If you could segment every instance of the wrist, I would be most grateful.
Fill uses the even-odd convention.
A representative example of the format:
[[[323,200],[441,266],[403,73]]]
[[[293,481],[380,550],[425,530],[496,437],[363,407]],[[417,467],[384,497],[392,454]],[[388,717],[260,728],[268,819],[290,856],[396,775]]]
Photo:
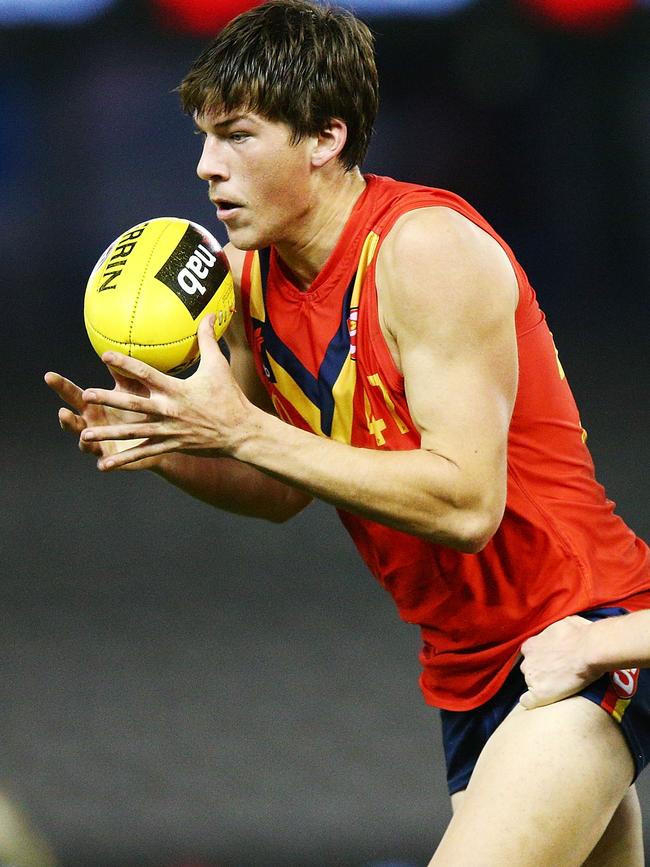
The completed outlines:
[[[598,621],[591,622],[585,632],[583,645],[585,664],[588,675],[594,679],[598,678],[612,669],[612,663],[608,650],[609,646],[608,635],[611,626],[610,618]]]
[[[287,425],[275,416],[251,404],[244,424],[239,425],[235,442],[228,450],[229,456],[242,462],[257,466],[262,464],[261,456],[267,457],[277,443],[282,444],[287,432]],[[283,426],[277,430],[273,429],[278,425]]]

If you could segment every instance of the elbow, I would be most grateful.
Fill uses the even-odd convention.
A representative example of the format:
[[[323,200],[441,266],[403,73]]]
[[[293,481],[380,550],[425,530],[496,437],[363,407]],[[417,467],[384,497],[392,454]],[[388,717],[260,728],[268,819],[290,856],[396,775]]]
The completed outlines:
[[[487,503],[471,508],[454,509],[449,516],[449,522],[447,530],[447,537],[442,543],[464,554],[477,554],[485,548],[496,532],[502,520],[505,507],[505,498],[504,501]]]
[[[471,554],[478,554],[486,547],[497,531],[502,521],[506,504],[507,488],[505,472],[499,485],[496,481],[497,476],[490,474],[491,482],[487,485],[481,485],[463,498],[455,515],[451,518],[457,530],[457,544],[453,546],[462,553]]]
[[[271,523],[278,524],[284,524],[301,512],[307,505],[312,502],[312,498],[296,490],[291,493],[293,495],[285,497],[281,503],[274,505],[273,509],[262,516]]]
[[[458,464],[448,459],[450,473],[446,489],[440,490],[439,481],[433,494],[433,508],[420,515],[425,521],[423,536],[429,541],[452,549],[464,554],[477,554],[484,550],[495,534],[501,524],[505,510],[507,494],[507,475],[505,459],[464,469]]]
[[[503,516],[504,507],[496,509],[484,509],[467,516],[464,521],[464,530],[459,541],[458,549],[463,553],[476,554],[484,549],[497,531]]]
[[[298,510],[280,510],[265,514],[261,516],[267,521],[274,524],[279,525],[286,523],[294,517],[298,512]]]
[[[484,531],[478,532],[468,533],[458,539],[454,546],[459,552],[467,554],[479,554],[486,546],[494,534],[494,531]]]

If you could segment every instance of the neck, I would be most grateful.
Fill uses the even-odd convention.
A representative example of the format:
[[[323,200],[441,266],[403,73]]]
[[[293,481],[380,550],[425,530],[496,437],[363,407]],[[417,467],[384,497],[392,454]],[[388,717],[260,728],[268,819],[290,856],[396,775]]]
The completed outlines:
[[[320,179],[318,187],[314,190],[311,205],[307,210],[294,238],[279,241],[275,246],[278,253],[283,262],[291,271],[297,288],[306,291],[325,264],[334,249],[356,203],[365,188],[366,183],[358,167],[340,176],[326,180]]]

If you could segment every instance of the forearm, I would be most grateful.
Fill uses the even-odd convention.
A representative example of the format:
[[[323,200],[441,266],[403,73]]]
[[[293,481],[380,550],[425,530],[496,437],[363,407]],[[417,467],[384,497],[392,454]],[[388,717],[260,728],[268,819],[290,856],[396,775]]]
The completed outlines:
[[[307,505],[311,499],[308,495],[277,480],[252,467],[230,458],[218,458],[198,457],[177,453],[171,453],[159,457],[151,468],[153,472],[190,495],[215,507],[237,514],[279,522],[287,520]]]
[[[645,610],[618,617],[611,617],[593,623],[586,635],[585,652],[588,665],[593,672],[599,675],[607,671],[637,667],[650,667],[650,610]]]
[[[293,427],[274,417],[260,412],[255,426],[240,443],[235,452],[237,458],[308,494],[356,514],[451,547],[472,552],[483,547],[498,525],[501,515],[500,509],[462,491],[459,468],[446,458],[423,449],[388,451],[358,448],[320,437]],[[491,485],[491,497],[496,486]]]

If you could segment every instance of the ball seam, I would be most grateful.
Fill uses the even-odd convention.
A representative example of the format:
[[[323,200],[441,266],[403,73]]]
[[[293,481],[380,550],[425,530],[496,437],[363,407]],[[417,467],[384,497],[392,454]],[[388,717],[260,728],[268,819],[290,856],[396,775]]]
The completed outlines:
[[[97,335],[110,342],[118,345],[149,348],[169,346],[187,341],[196,339],[196,333],[192,333],[186,336],[169,341],[158,343],[150,343],[152,342],[142,343],[136,342],[132,340],[122,341],[107,335],[98,329],[88,319],[87,324]]]
[[[142,288],[146,277],[149,265],[152,259],[158,244],[169,227],[169,223],[163,227],[163,230],[156,239],[152,246],[146,263],[146,267],[142,269],[142,273],[133,307],[129,325],[129,338],[128,342],[118,341],[124,345],[133,346],[142,346],[146,344],[133,343],[132,334]],[[161,346],[170,345],[182,341],[176,340],[169,343],[155,344],[148,344]],[[102,334],[98,330],[97,334]],[[132,354],[129,350],[129,356]],[[181,338],[184,340],[188,338]]]

